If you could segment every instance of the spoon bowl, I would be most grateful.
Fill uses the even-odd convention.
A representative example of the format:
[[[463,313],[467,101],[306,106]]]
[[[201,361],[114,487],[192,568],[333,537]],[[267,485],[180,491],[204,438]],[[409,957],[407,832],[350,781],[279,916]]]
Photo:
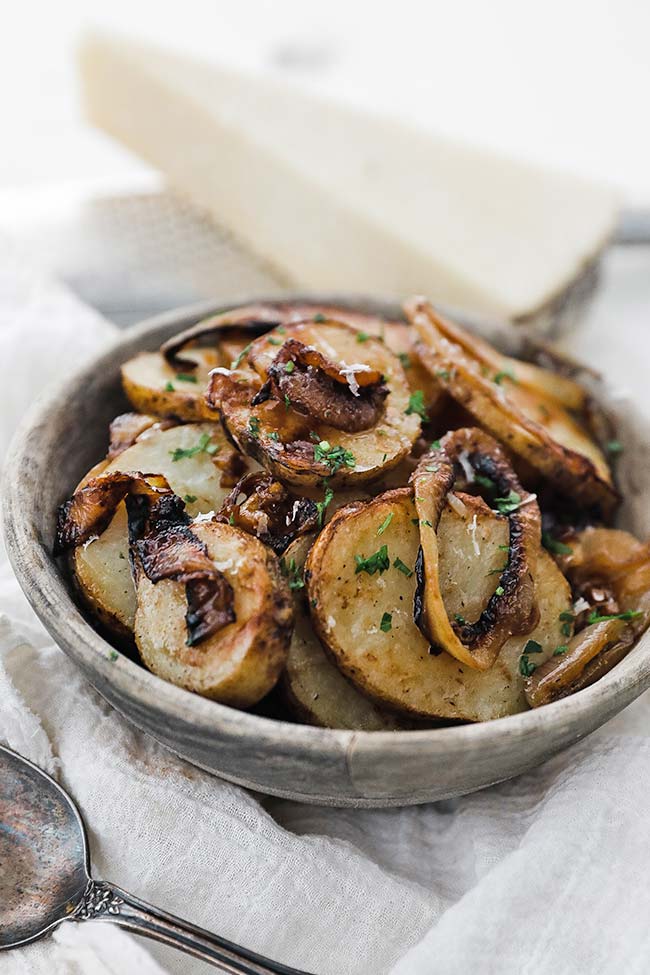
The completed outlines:
[[[36,766],[8,748],[0,746],[0,950],[16,948],[43,937],[64,921],[112,921],[135,933],[172,946],[201,959],[231,975],[308,975],[261,956],[152,906],[111,884],[91,879],[85,826],[74,802],[54,780]]]

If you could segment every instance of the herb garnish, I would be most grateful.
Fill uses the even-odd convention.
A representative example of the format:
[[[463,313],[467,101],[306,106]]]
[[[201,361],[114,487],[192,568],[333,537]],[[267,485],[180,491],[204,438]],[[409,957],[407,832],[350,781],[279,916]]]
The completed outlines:
[[[231,362],[231,369],[237,369],[240,365],[245,356],[247,355],[250,350],[252,346],[252,341],[243,348],[236,358],[236,359]]]
[[[588,624],[598,623],[603,621],[616,620],[630,621],[643,615],[641,611],[628,610],[624,612],[616,614],[606,614],[600,615],[597,610],[593,610],[590,614],[587,620]]]
[[[562,655],[566,653],[569,649],[567,644],[557,646],[553,652],[553,656]]]
[[[321,313],[318,313],[314,315],[313,321],[316,323],[322,323],[326,321],[327,320],[325,315]]]
[[[316,506],[318,513],[318,523],[319,527],[322,527],[324,515],[327,508],[331,502],[334,496],[333,490],[327,485],[325,489],[324,499],[320,502],[316,502]]]
[[[466,625],[466,619],[460,614],[454,614],[454,618],[457,623],[462,626]]]
[[[175,392],[175,388],[170,380],[165,384],[164,391],[169,392]]]
[[[251,416],[249,419],[248,426],[250,435],[255,439],[259,439],[260,427],[260,422],[259,418],[255,416]]]
[[[368,339],[370,337],[368,333],[361,331],[359,331],[356,336],[356,341],[359,343],[365,343]]]
[[[623,450],[623,446],[620,441],[616,440],[610,440],[605,445],[607,453],[611,455],[615,455],[620,454]]]
[[[394,516],[394,512],[389,512],[385,519],[379,527],[377,531],[377,535],[382,535],[389,526]]]
[[[428,421],[428,416],[425,408],[424,399],[424,394],[422,390],[417,390],[410,395],[408,407],[405,411],[406,415],[416,414],[420,416],[425,422]]]
[[[501,385],[504,379],[508,379],[514,383],[517,383],[517,379],[511,370],[503,370],[496,373],[493,380],[497,385]]]
[[[271,336],[270,335],[267,339],[268,343],[274,346],[280,346],[283,344],[282,341]]]
[[[179,373],[174,377],[177,381],[197,384],[198,380],[196,375],[185,373]]]
[[[479,485],[489,490],[497,491],[497,486],[494,481],[490,478],[486,476],[479,474],[474,474],[474,481]]]
[[[506,515],[515,511],[520,505],[522,499],[518,492],[511,489],[506,497],[498,497],[494,499],[493,504],[494,509],[498,511],[501,515]]]
[[[437,440],[433,440],[430,444],[430,449],[435,450],[436,450],[440,449],[441,445],[440,439],[435,439]]]
[[[280,567],[283,574],[287,579],[289,587],[292,591],[303,589],[305,584],[299,569],[296,564],[295,558],[291,558],[288,564],[285,559],[281,557],[280,562]]]
[[[486,573],[487,576],[490,576],[494,574],[502,574],[508,566],[508,562],[503,565],[495,568]]]
[[[397,556],[393,562],[393,567],[404,574],[408,578],[413,575],[413,571]]]
[[[562,635],[568,637],[571,635],[572,627],[575,617],[573,613],[566,611],[564,611],[559,614],[559,620],[562,621],[561,631]]]
[[[192,494],[187,494],[185,495],[184,496],[184,501],[187,503],[191,504],[197,501],[197,496],[191,495]]]
[[[573,553],[573,549],[569,546],[556,539],[548,532],[542,532],[541,540],[544,547],[553,554],[564,555],[569,555]]]
[[[276,442],[280,441],[280,436],[278,432],[276,431],[272,431],[269,435],[270,439],[271,439]]]
[[[499,597],[503,596],[505,592],[505,591],[503,586],[499,585],[495,590],[495,595]]]
[[[332,447],[328,441],[323,440],[314,446],[314,460],[327,465],[331,474],[338,472],[343,466],[354,469],[356,465],[356,460],[353,454],[341,446]]]
[[[387,633],[391,631],[392,627],[392,613],[384,612],[381,619],[380,624],[380,630]]]
[[[411,367],[411,360],[407,352],[402,352],[397,355],[404,369],[407,369]]]
[[[199,453],[204,452],[210,455],[216,454],[220,449],[220,445],[211,443],[211,438],[209,434],[205,433],[201,435],[197,444],[189,448],[176,448],[169,453],[174,463],[182,459],[192,457]]]
[[[540,653],[544,651],[540,643],[534,640],[528,640],[523,650],[524,654]]]
[[[529,660],[528,655],[524,653],[520,658],[519,663],[519,671],[522,676],[527,677],[531,676],[536,669],[536,665]]]
[[[367,558],[357,554],[355,558],[356,565],[355,574],[365,572],[370,575],[374,575],[378,571],[380,575],[385,571],[390,568],[390,560],[388,554],[388,547],[384,544],[379,550]]]
[[[285,372],[289,374],[290,374],[294,371],[295,367],[295,363],[291,360],[285,364]]]
[[[449,370],[441,369],[436,372],[436,375],[444,380],[448,380],[450,378],[450,374]]]
[[[289,396],[285,394],[284,399],[284,404],[286,409],[288,410],[291,406],[291,402]]]

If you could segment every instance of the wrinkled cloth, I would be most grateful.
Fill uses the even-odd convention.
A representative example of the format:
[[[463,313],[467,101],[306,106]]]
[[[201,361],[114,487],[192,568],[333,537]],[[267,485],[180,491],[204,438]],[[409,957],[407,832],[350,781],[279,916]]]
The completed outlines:
[[[275,959],[320,975],[464,975],[469,971],[507,975],[610,975],[645,973],[650,969],[650,888],[645,877],[650,863],[650,835],[644,805],[650,789],[650,698],[647,694],[589,739],[523,777],[451,803],[390,810],[333,810],[256,796],[190,766],[129,725],[98,696],[34,618],[0,550],[0,740],[48,770],[75,797],[88,825],[94,875]],[[110,339],[114,328],[59,285],[35,271],[7,245],[0,243],[0,360],[5,363],[0,420],[0,451],[4,452],[16,422],[47,379],[59,378]],[[47,940],[0,956],[2,975],[181,975],[199,975],[214,969],[164,947],[140,940],[105,922],[65,923]],[[601,309],[592,321],[605,323]],[[650,405],[650,392],[638,390]]]

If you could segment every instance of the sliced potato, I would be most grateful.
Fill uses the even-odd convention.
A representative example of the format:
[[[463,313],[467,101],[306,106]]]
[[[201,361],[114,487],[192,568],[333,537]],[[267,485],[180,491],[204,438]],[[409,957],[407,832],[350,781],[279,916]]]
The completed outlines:
[[[426,301],[414,299],[407,304],[407,311],[420,337],[417,347],[423,362],[450,394],[511,452],[520,457],[553,483],[559,490],[581,503],[598,509],[606,517],[610,516],[619,500],[606,459],[585,430],[554,395],[546,395],[532,384],[521,383],[504,372],[493,374],[480,355],[475,353],[473,337],[454,326],[455,333],[462,333],[462,343],[448,337],[450,326]]]
[[[209,397],[211,405],[222,413],[222,422],[240,448],[274,473],[279,479],[298,486],[314,486],[326,477],[333,486],[365,482],[394,467],[408,454],[420,431],[420,418],[409,405],[410,392],[400,361],[379,341],[373,338],[358,344],[353,328],[337,322],[310,322],[290,326],[264,336],[254,342],[240,369],[235,371],[220,370],[212,376]],[[327,424],[292,408],[290,399],[281,401],[274,396],[262,396],[274,359],[289,338],[315,349],[338,367],[350,368],[363,387],[362,370],[372,370],[383,376],[388,390],[378,421],[367,429],[352,433]],[[353,406],[353,385],[350,379],[350,388],[344,386]]]
[[[126,396],[137,411],[163,417],[170,417],[188,421],[197,421],[216,418],[216,414],[208,406],[205,400],[205,393],[208,385],[210,370],[224,363],[217,349],[190,349],[185,356],[196,363],[196,368],[185,373],[171,366],[160,352],[143,352],[126,362],[122,367],[122,383]]]
[[[154,432],[147,431],[145,437],[121,453],[101,469],[101,474],[132,470],[164,475],[173,491],[186,501],[188,513],[192,516],[218,510],[231,487],[222,485],[222,473],[215,462],[226,465],[234,449],[226,439],[220,426],[210,423],[182,425]],[[86,603],[105,626],[122,636],[132,632],[135,614],[135,590],[130,571],[127,521],[125,505],[121,503],[107,529],[96,539],[74,550],[72,562],[76,582]],[[210,446],[218,446],[218,451],[214,455],[202,450],[173,461],[174,451],[195,449],[207,435]]]
[[[138,574],[135,638],[143,662],[153,672],[162,678],[196,693],[242,709],[254,705],[274,687],[285,665],[293,622],[293,610],[290,593],[274,554],[258,540],[236,528],[210,521],[194,522],[191,526],[192,532],[207,549],[207,554],[233,589],[235,620],[196,645],[188,646],[186,616],[188,607],[185,584],[168,578],[154,583],[143,573]]]
[[[571,607],[569,586],[549,555],[541,552],[535,572],[536,593],[541,613],[537,627],[526,636],[508,639],[492,669],[482,672],[469,668],[443,651],[435,657],[412,619],[416,580],[414,570],[420,542],[417,514],[410,489],[400,489],[386,493],[368,504],[354,503],[338,512],[316,541],[308,557],[306,571],[308,594],[316,632],[341,671],[364,692],[382,705],[422,717],[479,721],[500,717],[526,708],[520,662],[529,640],[543,647],[533,661],[544,662],[562,640],[559,615]],[[497,575],[487,573],[499,566],[503,553],[498,546],[507,544],[506,522],[481,504],[475,527],[453,508],[444,508],[439,531],[441,585],[448,613],[474,622],[496,588]],[[358,570],[357,555],[367,558],[385,543],[391,568],[372,574]],[[381,535],[376,532],[389,520]]]

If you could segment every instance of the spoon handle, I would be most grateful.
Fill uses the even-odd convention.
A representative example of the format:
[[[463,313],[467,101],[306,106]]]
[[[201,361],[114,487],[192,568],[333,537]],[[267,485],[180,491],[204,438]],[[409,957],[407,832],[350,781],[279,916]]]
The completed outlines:
[[[207,962],[228,975],[304,975],[308,974],[272,961],[175,916],[156,908],[114,885],[99,881],[90,880],[82,901],[72,917],[76,920],[106,920],[114,922],[136,934],[167,944]]]

